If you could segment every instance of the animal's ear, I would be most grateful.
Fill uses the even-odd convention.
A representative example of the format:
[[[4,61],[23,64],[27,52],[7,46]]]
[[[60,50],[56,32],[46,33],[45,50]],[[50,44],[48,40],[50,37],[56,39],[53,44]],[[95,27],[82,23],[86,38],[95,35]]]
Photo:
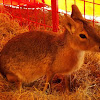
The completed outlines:
[[[72,12],[71,16],[74,20],[74,18],[79,19],[83,19],[82,15],[79,9],[76,5],[72,5]]]
[[[64,26],[66,30],[67,29],[70,33],[74,33],[76,28],[76,23],[72,18],[65,14]]]

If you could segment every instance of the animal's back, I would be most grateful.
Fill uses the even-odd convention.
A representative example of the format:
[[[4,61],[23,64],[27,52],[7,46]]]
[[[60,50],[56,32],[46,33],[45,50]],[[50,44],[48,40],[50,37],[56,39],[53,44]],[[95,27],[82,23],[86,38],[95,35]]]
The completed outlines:
[[[13,73],[20,78],[20,80],[24,81],[25,82],[29,82],[33,81],[42,76],[45,75],[46,70],[49,64],[51,63],[55,53],[57,49],[57,46],[53,44],[53,41],[51,40],[55,39],[55,35],[52,35],[45,32],[36,31],[32,31],[34,32],[25,33],[17,36],[13,38],[6,44],[1,52],[1,67],[4,72],[2,73],[6,74],[10,72]]]

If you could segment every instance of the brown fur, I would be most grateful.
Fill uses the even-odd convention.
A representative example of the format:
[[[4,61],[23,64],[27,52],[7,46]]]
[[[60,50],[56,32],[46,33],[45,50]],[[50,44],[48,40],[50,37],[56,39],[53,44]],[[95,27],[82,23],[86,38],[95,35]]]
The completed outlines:
[[[48,77],[47,78],[46,82],[50,81],[55,74],[58,73],[67,75],[80,68],[84,61],[84,55],[85,51],[100,51],[99,47],[100,45],[100,39],[96,34],[95,30],[94,29],[82,16],[76,5],[73,5],[72,8],[72,15],[70,19],[68,16],[66,16],[65,31],[64,33],[60,34],[55,33],[46,31],[37,31],[27,32],[17,36],[8,41],[8,42],[4,47],[1,52],[0,61],[0,70],[3,75],[7,77],[8,81],[13,82],[15,82],[18,87],[20,87],[19,84],[24,83],[29,83],[34,81],[40,77],[45,75]],[[82,34],[86,36],[86,38],[82,38],[81,39],[80,34]],[[45,87],[46,90],[47,86],[47,84]]]

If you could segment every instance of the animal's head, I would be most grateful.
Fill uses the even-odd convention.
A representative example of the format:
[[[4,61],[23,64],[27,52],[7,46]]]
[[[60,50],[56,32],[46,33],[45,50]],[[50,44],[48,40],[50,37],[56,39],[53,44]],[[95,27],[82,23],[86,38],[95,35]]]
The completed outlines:
[[[66,20],[65,23],[66,24],[65,27],[69,32],[70,34],[68,40],[69,38],[68,42],[69,40],[70,45],[73,49],[80,50],[85,50],[96,51],[100,51],[100,38],[98,37],[96,32],[93,26],[83,18],[81,13],[76,5],[72,5],[72,12],[71,17],[66,16],[65,19]]]

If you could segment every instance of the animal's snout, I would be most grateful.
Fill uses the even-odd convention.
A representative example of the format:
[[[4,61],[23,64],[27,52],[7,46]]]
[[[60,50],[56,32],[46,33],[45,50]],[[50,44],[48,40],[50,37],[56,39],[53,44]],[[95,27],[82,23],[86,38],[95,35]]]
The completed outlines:
[[[100,46],[99,45],[95,45],[97,46],[92,47],[90,51],[95,52],[100,52]]]
[[[100,45],[99,47],[99,52],[100,50]]]
[[[100,46],[97,47],[97,52],[100,52]]]

